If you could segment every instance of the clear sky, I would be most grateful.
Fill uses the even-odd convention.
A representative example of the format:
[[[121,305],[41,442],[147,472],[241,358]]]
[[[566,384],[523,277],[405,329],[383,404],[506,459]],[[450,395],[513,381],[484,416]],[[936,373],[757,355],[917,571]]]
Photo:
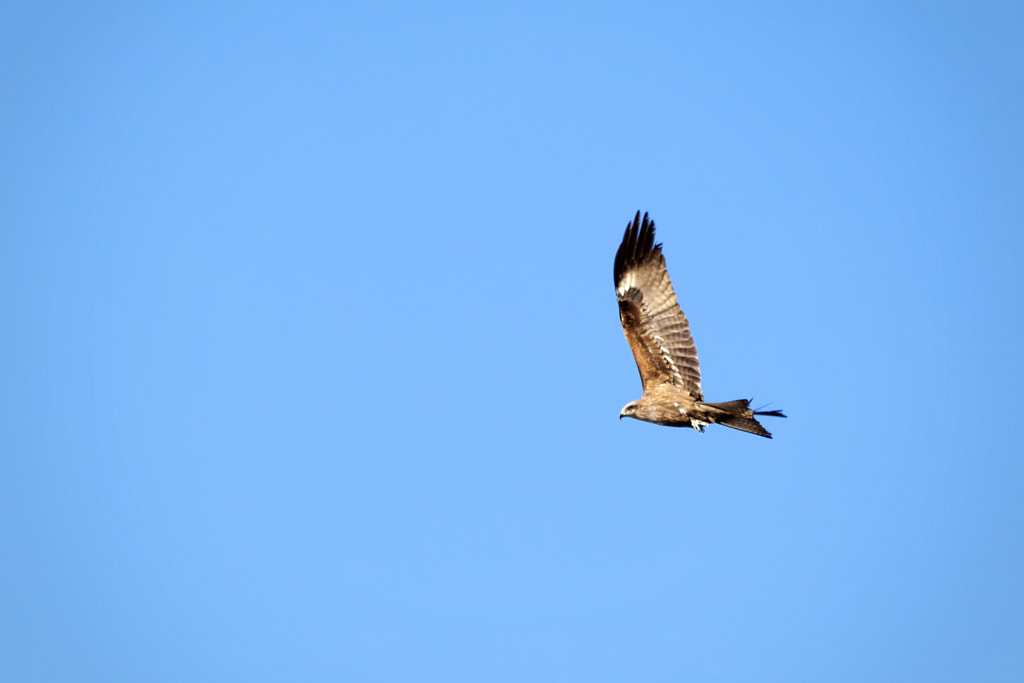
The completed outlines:
[[[1024,6],[1008,2],[830,3],[440,3],[19,3],[2,10],[0,125],[0,680],[22,683],[61,681],[1024,681],[1024,360]],[[611,264],[624,227],[637,209],[650,211],[697,344],[708,401],[748,398],[787,411],[788,420],[765,420],[773,441],[715,426],[702,435],[616,418],[641,387],[618,321]]]

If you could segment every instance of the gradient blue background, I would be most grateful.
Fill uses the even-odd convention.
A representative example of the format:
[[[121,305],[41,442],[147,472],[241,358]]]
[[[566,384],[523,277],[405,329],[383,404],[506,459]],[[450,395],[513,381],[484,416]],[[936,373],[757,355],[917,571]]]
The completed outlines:
[[[82,4],[37,2],[6,6],[1,23],[0,290],[0,681],[1024,681],[1024,459],[1021,443],[1024,219],[1024,8],[1018,3],[860,3],[842,8],[802,3],[388,3]],[[698,435],[616,418],[641,389],[618,322],[611,269],[622,230],[637,208],[650,211],[698,346],[708,400],[748,397],[787,411],[770,441],[718,427]]]

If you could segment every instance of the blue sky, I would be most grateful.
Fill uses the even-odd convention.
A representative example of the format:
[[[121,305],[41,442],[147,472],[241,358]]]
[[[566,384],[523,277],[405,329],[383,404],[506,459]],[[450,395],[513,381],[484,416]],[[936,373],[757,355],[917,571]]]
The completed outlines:
[[[0,313],[4,331],[0,359],[0,679],[14,681],[960,681],[1024,679],[1024,451],[1019,444],[1024,233],[1024,12],[1017,3],[856,3],[848,8],[800,3],[302,3],[24,4],[4,9],[0,171]],[[617,318],[611,263],[624,226],[638,208],[650,212],[698,347],[708,400],[748,397],[786,411],[771,441],[714,426],[702,435],[616,418],[641,387]]]

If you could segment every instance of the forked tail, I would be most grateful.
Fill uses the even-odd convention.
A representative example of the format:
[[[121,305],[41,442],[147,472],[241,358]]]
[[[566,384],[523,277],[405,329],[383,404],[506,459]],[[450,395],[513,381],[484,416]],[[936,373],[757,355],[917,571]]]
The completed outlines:
[[[768,438],[772,438],[770,433],[756,420],[754,416],[786,417],[781,410],[761,411],[755,411],[749,408],[750,400],[743,399],[719,403],[705,403],[704,406],[714,409],[709,415],[711,422]]]

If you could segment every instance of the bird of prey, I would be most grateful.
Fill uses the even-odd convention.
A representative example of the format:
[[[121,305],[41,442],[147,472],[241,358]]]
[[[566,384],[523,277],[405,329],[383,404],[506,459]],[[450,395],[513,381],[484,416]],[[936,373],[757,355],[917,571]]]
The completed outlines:
[[[769,438],[771,434],[758,422],[755,416],[786,417],[780,410],[756,411],[749,408],[750,400],[742,399],[718,403],[704,403],[698,357],[687,319],[678,304],[666,267],[661,244],[655,244],[655,226],[645,213],[642,220],[638,211],[634,220],[628,224],[614,261],[614,277],[622,327],[637,364],[643,387],[643,397],[627,404],[620,413],[620,418],[628,417],[661,425],[693,428],[700,432],[710,424],[717,424]]]

